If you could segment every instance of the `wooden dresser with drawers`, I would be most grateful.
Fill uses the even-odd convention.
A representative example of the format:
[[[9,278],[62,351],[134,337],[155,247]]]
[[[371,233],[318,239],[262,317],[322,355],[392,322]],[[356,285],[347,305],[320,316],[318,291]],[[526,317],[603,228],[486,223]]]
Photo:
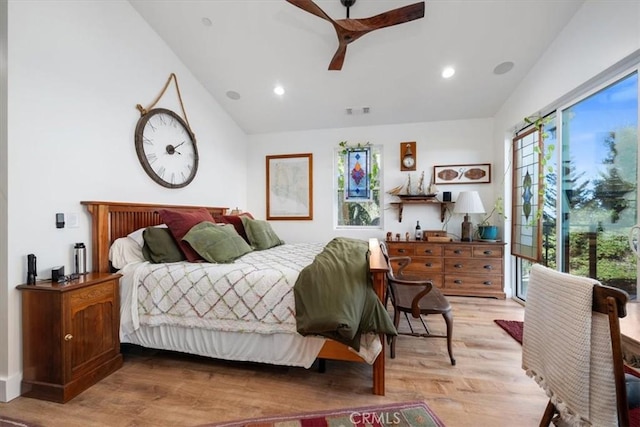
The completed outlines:
[[[504,299],[505,295],[503,287],[504,283],[503,261],[504,257],[504,243],[477,241],[467,242],[387,241],[386,245],[390,256],[410,256],[412,260],[411,264],[404,270],[405,274],[431,280],[446,295],[490,297]],[[398,265],[392,265],[395,270]]]

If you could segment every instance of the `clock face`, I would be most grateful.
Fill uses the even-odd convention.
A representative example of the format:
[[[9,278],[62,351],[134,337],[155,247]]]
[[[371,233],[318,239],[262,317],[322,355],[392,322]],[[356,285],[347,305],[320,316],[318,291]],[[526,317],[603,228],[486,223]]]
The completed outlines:
[[[403,158],[403,165],[407,168],[412,168],[415,164],[415,160],[414,158],[410,156],[407,156]]]
[[[136,127],[135,140],[136,151],[140,162],[147,174],[157,183],[168,188],[181,188],[186,186],[195,178],[199,159],[194,135],[182,118],[172,111],[160,108],[151,110],[141,117]]]

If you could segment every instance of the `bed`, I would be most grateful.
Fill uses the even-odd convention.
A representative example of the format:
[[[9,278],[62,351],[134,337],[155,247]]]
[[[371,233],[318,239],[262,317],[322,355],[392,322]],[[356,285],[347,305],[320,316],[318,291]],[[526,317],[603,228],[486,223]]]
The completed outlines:
[[[262,342],[248,344],[241,341],[229,346],[231,351],[219,351],[221,336],[210,336],[208,331],[194,327],[173,329],[169,327],[166,331],[160,328],[148,328],[136,334],[126,335],[122,342],[129,342],[147,347],[172,350],[231,360],[242,360],[233,352],[259,352],[261,348],[286,349],[266,356],[262,362],[282,365],[301,366],[298,358],[312,353],[314,358],[368,363],[372,364],[373,394],[385,395],[385,340],[381,334],[374,342],[363,342],[363,351],[357,352],[340,342],[319,337],[285,337],[285,341],[278,341],[283,335],[274,334],[270,335],[261,334]],[[186,211],[201,208],[202,206],[168,205],[120,202],[84,201],[80,203],[85,206],[91,215],[92,237],[91,251],[93,270],[100,272],[112,272],[109,257],[109,249],[113,242],[137,230],[162,223],[158,210],[167,208]],[[381,252],[377,239],[370,239],[369,244],[369,269],[376,295],[383,301],[385,286],[385,275],[388,267]],[[205,207],[214,218],[226,213],[227,207]],[[175,336],[180,336],[183,342],[175,343]],[[370,344],[374,353],[366,352]],[[265,340],[276,340],[270,343]]]

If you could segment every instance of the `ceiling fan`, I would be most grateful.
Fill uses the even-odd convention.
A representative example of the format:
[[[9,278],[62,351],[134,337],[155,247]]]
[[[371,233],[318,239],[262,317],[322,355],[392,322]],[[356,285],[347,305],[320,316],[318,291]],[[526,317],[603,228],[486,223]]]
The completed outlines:
[[[334,27],[338,38],[339,44],[338,48],[328,67],[329,70],[341,70],[343,65],[348,44],[356,40],[371,31],[419,19],[424,17],[425,5],[424,1],[388,11],[368,18],[354,19],[349,19],[349,9],[357,0],[340,0],[343,5],[347,8],[347,18],[335,20],[330,17],[318,6],[311,0],[285,0],[288,2],[306,11],[330,22]]]

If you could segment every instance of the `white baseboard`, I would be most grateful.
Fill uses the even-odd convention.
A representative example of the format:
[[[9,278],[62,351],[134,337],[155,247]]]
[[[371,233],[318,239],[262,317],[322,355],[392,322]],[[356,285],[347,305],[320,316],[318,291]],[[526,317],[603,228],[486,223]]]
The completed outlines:
[[[9,377],[0,377],[0,402],[8,402],[20,396],[22,373],[18,373]]]

